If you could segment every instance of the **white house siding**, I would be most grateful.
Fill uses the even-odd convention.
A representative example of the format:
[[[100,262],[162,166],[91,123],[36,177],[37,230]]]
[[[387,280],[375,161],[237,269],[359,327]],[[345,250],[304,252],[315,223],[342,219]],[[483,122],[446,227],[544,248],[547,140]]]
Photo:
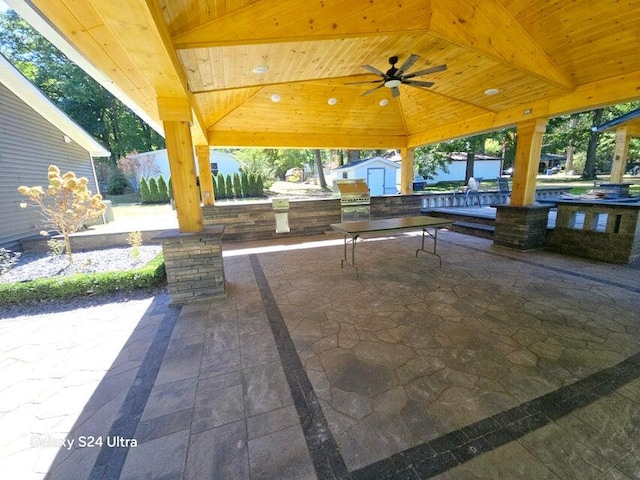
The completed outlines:
[[[466,160],[455,160],[446,166],[448,167],[449,173],[444,172],[442,169],[438,169],[433,179],[428,180],[428,184],[434,184],[443,181],[460,181],[465,180],[466,168],[467,163]],[[495,179],[500,176],[501,162],[500,160],[483,160],[475,159],[473,176],[477,178],[490,179]]]
[[[47,169],[50,164],[56,164],[62,172],[72,171],[79,177],[88,177],[91,193],[98,193],[92,162],[89,152],[74,142],[66,143],[64,133],[27,105],[3,85],[0,83],[0,246],[12,249],[19,248],[20,239],[38,234],[44,224],[38,210],[33,208],[22,209],[18,206],[25,199],[16,191],[19,186],[47,185]]]

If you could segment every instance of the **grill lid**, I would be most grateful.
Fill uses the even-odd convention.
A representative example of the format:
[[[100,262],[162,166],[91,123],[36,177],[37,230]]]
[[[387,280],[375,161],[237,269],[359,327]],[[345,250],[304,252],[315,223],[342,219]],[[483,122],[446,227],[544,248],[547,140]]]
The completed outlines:
[[[342,179],[337,181],[337,186],[341,196],[360,196],[362,197],[369,196],[369,189],[364,179]]]

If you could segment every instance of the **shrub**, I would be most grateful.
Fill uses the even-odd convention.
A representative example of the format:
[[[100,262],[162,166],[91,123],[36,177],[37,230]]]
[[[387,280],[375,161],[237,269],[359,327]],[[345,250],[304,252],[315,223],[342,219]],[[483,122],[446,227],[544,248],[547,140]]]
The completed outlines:
[[[226,175],[225,186],[226,198],[233,198],[234,191],[233,188],[233,184],[231,175]]]
[[[131,257],[135,259],[139,258],[140,252],[140,247],[142,244],[142,236],[140,231],[135,231],[129,233],[127,237],[127,241],[132,249],[131,253]]]
[[[39,207],[45,220],[45,227],[51,227],[63,235],[69,262],[73,262],[69,236],[83,227],[90,220],[99,216],[107,209],[100,194],[92,195],[88,188],[88,179],[84,177],[79,178],[72,172],[68,172],[61,176],[59,168],[51,164],[48,169],[48,180],[49,184],[46,191],[40,186],[29,187],[25,186],[20,186],[17,191],[28,198],[33,206]],[[21,207],[25,208],[29,205],[22,202]]]
[[[168,187],[166,182],[162,176],[159,176],[157,184],[159,193],[159,201],[163,203],[168,203],[169,201]]]
[[[151,177],[149,181],[149,192],[150,202],[153,203],[158,203],[160,198],[160,195],[157,182],[155,178]]]
[[[256,182],[256,192],[258,196],[264,196],[264,182],[262,174],[258,174]]]
[[[0,275],[1,275],[9,271],[15,262],[16,263],[19,259],[22,253],[18,252],[13,252],[10,250],[4,248],[0,248]]]
[[[242,190],[242,193],[244,197],[248,197],[253,196],[253,193],[250,188],[248,175],[244,173],[242,173],[240,177],[240,182]]]
[[[110,175],[107,184],[107,195],[122,195],[126,193],[131,190],[131,186],[125,176],[118,170],[113,170]]]
[[[167,189],[169,198],[171,201],[173,198],[173,193],[171,177],[169,177]]]
[[[222,199],[226,199],[226,194],[225,181],[224,177],[222,173],[217,174],[216,188],[217,186],[216,194],[216,198]]]
[[[63,254],[65,250],[65,244],[64,240],[61,240],[53,238],[49,240],[48,239],[47,244],[49,248],[49,252],[51,256],[59,256]]]
[[[149,203],[151,202],[150,197],[149,185],[147,179],[143,176],[140,181],[140,192],[142,200],[142,203]]]
[[[0,283],[0,305],[8,305],[38,302],[42,300],[67,299],[80,296],[105,294],[115,292],[154,288],[164,284],[166,276],[165,266],[162,254],[158,254],[155,258],[141,268],[125,271],[85,274],[77,274],[68,276],[38,279],[27,282]]]
[[[243,196],[243,192],[241,184],[240,177],[238,173],[234,173],[233,176],[233,187],[234,195],[236,198],[240,198]]]

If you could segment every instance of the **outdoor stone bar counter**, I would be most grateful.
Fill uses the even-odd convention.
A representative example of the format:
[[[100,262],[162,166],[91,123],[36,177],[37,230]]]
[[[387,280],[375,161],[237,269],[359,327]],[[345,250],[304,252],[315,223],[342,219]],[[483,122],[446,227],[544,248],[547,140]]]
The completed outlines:
[[[222,239],[225,227],[221,225],[206,226],[202,231],[193,233],[182,233],[177,229],[167,230],[153,239],[162,243],[169,290],[173,304],[182,305],[191,302],[226,297],[224,268],[222,254]]]
[[[640,203],[601,201],[565,200],[557,202],[557,209],[556,226],[549,240],[549,249],[558,252],[618,264],[628,264],[640,262],[640,223],[638,219],[640,212]]]

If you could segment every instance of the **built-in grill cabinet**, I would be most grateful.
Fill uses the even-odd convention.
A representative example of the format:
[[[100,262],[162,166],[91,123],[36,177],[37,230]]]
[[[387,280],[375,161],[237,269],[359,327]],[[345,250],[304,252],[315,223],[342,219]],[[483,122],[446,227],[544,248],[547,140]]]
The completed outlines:
[[[366,221],[370,220],[370,192],[366,182],[362,179],[343,179],[337,181],[337,186],[340,193],[341,213],[341,221]]]

